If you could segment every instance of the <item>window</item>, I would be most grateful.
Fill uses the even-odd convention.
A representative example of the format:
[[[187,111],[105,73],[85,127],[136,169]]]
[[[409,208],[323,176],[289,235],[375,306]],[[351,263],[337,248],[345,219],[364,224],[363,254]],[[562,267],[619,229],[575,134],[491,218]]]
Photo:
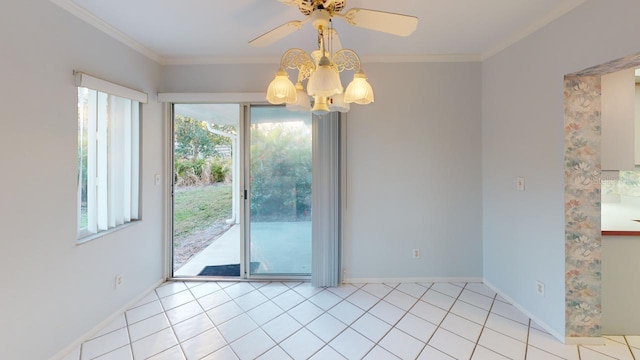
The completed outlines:
[[[86,87],[78,86],[78,238],[84,240],[93,235],[139,219],[139,205],[140,105],[139,101]]]

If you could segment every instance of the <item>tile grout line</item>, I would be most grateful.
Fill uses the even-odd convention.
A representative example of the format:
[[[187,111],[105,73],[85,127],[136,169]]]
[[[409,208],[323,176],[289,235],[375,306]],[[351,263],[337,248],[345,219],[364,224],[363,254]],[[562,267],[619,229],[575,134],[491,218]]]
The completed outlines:
[[[204,308],[200,303],[197,296],[191,291],[192,287],[187,286],[185,283],[188,292],[193,296],[194,300],[203,312],[203,313],[211,323],[213,327],[220,335],[224,339],[226,344],[233,353],[237,356],[226,339],[222,335],[213,321],[209,316]],[[190,320],[201,314],[197,314],[189,318],[174,324],[173,325],[169,319],[170,326],[174,335],[178,341],[178,344],[183,355],[186,360],[187,356],[183,347],[183,342],[178,338],[176,332],[175,334],[174,326]],[[184,340],[184,342],[188,341],[207,332],[211,330],[211,328],[189,338]],[[223,346],[222,348],[214,350],[214,351],[208,354],[204,355],[204,357],[208,356],[225,347]],[[220,289],[216,291],[211,292],[210,295],[218,291],[224,291],[224,288],[220,287]],[[199,285],[193,287],[194,288],[204,285],[203,283]],[[217,286],[217,281],[215,282]],[[208,294],[202,297],[209,295]]]
[[[529,319],[527,330],[527,335],[525,345],[525,355],[524,359],[526,360],[528,355],[529,345],[529,338],[531,330],[531,325],[532,321],[533,320]]]
[[[604,352],[600,351],[590,348],[586,347],[586,349],[612,359],[617,359],[617,358],[611,355]],[[615,342],[621,345],[625,345],[621,343],[613,340],[611,340],[609,341]],[[633,352],[629,349],[632,356],[633,357],[634,357]],[[626,341],[626,336],[625,338],[625,343]],[[607,345],[603,345],[603,347],[605,346]],[[580,345],[579,346],[580,348]]]
[[[186,358],[186,355],[183,348],[182,343],[178,338],[173,327],[172,321],[168,318],[165,306],[164,305],[161,300],[161,297],[156,293],[158,297],[161,306],[163,310],[163,314],[165,317],[169,325],[169,328],[174,336],[177,342],[183,356]],[[194,297],[194,300],[198,305],[203,310],[201,306],[193,294],[190,289],[184,282],[179,282],[185,285],[187,291]],[[155,356],[172,348],[170,347],[158,353],[150,356]],[[132,353],[133,351],[133,342],[132,344]],[[183,321],[189,320],[188,318]],[[178,294],[175,293],[171,295]],[[181,306],[186,304],[182,304]],[[135,360],[135,356],[134,359]]]
[[[125,328],[127,332],[127,336],[129,340],[129,351],[132,358],[133,359],[134,359],[133,348],[133,342],[131,337],[131,333],[129,330],[129,324],[125,314],[122,315],[125,317]],[[154,291],[155,294],[155,288],[153,291]]]
[[[247,315],[248,311],[252,310],[253,308],[245,311],[235,300],[240,297],[249,294],[254,291],[258,291],[258,293],[266,297],[270,302],[271,300],[266,295],[259,291],[259,288],[257,288],[250,282],[246,282],[254,289],[244,294],[240,295],[235,298],[230,295],[225,291],[225,287],[220,289],[225,292],[225,294],[231,299],[230,301],[244,311],[233,318],[231,318],[219,325],[221,325],[230,321],[244,314],[252,321],[257,325],[257,328],[248,332],[248,333],[244,334],[237,339],[229,343],[227,340],[217,328],[219,327],[214,323],[212,319],[209,318],[212,322],[217,331],[218,331],[227,344],[227,345],[234,355],[239,359],[241,359],[230,344],[243,338],[247,335],[256,330],[259,329],[264,332],[270,338],[269,334],[265,332],[259,324],[252,319],[250,315]],[[274,340],[276,339],[270,339],[274,341],[275,345],[269,348],[265,351],[258,355],[258,357],[262,356],[276,347],[280,344]],[[267,284],[262,286],[261,288],[270,284],[274,282],[269,281]],[[211,353],[206,355],[205,357],[215,353],[215,351]],[[205,313],[208,318],[210,314]],[[274,304],[279,307],[278,304]],[[233,286],[232,285],[226,288]],[[293,288],[288,288],[291,289]],[[259,306],[262,304],[258,305]]]
[[[276,345],[270,348],[259,356],[261,356],[272,350],[273,348],[278,347],[286,354],[290,357],[293,358],[280,344],[282,343],[303,329],[306,329],[307,325],[316,320],[325,314],[328,314],[328,311],[346,299],[343,299],[328,309],[324,310],[314,303],[309,299],[324,291],[328,291],[326,287],[319,291],[314,293],[308,297],[294,290],[295,287],[299,286],[305,282],[288,289],[293,291],[305,299],[288,310],[286,310],[276,303],[274,303],[283,313],[268,321],[262,325],[258,325],[259,329],[263,331]],[[279,342],[275,339],[267,332],[262,327],[268,323],[285,314],[292,318],[301,327],[285,338]],[[322,310],[322,313],[310,320],[306,325],[302,324],[299,320],[290,315],[288,312],[294,308],[300,305],[308,300],[312,304]],[[321,351],[324,346],[323,346],[313,353],[310,357]],[[329,346],[328,342],[324,342],[324,339],[317,338],[326,345],[325,346]],[[307,329],[313,336],[318,337],[313,332]],[[268,298],[268,301],[272,301],[273,298]],[[334,295],[339,297],[339,296],[330,292]],[[338,334],[336,337],[340,335]],[[275,296],[276,297],[280,295]]]
[[[324,312],[328,314],[328,311],[344,301],[346,301],[350,304],[365,312],[362,314],[351,323],[351,325],[347,325],[346,328],[341,331],[328,342],[325,343],[342,356],[346,356],[336,349],[332,347],[329,343],[334,340],[342,334],[349,329],[355,332],[359,335],[370,341],[372,341],[368,337],[354,329],[350,326],[354,324],[365,315],[372,309],[382,301],[384,297],[385,297],[395,288],[389,288],[393,289],[382,298],[379,298],[375,295],[365,290],[364,287],[370,283],[366,283],[366,284],[348,296],[344,298],[339,302]],[[359,290],[361,290],[367,294],[374,297],[378,299],[369,309],[365,310],[354,304],[348,301],[347,298],[349,297]],[[381,338],[378,342],[375,342],[373,347],[363,355],[363,358],[367,356],[378,344],[388,333],[394,327],[390,328]],[[377,318],[374,314],[369,314],[373,317]],[[388,285],[382,283],[380,284],[389,287]],[[379,319],[385,323],[386,323],[383,319]],[[320,348],[316,353],[320,351]]]
[[[387,336],[390,331],[394,329],[394,328],[403,333],[421,342],[423,342],[421,339],[416,339],[413,335],[409,334],[402,330],[398,328],[396,328],[396,325],[409,314],[410,314],[431,324],[435,325],[429,321],[421,318],[416,315],[410,313],[410,310],[417,304],[421,301],[422,296],[424,296],[430,289],[431,291],[434,284],[433,282],[429,287],[427,287],[425,292],[418,298],[416,300],[413,304],[397,322],[392,327],[378,342],[374,347],[375,349],[375,346],[379,346],[387,351],[391,352],[379,344],[379,342]],[[417,356],[421,356],[420,355],[424,350],[428,344],[428,340],[429,341],[431,337],[425,341],[424,340],[424,346],[422,346]],[[434,332],[434,334],[438,327],[438,325],[436,325],[436,329]],[[397,354],[391,353],[395,356]],[[433,289],[433,291],[438,291],[434,289]],[[422,285],[417,284],[421,287]],[[401,292],[403,291],[399,290],[397,290]],[[430,304],[430,305],[435,306],[435,305]],[[441,322],[444,320],[444,316],[443,319]],[[410,296],[412,295],[406,294]],[[372,347],[372,349],[370,351],[374,349]],[[371,315],[374,316],[376,315]]]
[[[259,289],[272,284],[278,282],[270,281],[264,285],[257,289],[251,282],[246,282],[254,288],[254,289],[246,293],[241,295],[234,298],[225,291],[225,293],[231,300],[225,303],[234,302],[236,306],[243,310],[243,313],[236,316],[222,323],[221,325],[230,321],[244,314],[245,314],[257,325],[256,329],[252,330],[231,342],[227,342],[227,344],[236,357],[240,358],[233,348],[232,348],[230,344],[237,341],[243,338],[247,335],[258,329],[266,334],[275,344],[260,354],[259,353],[258,357],[262,356],[278,346],[285,352],[285,354],[289,355],[285,350],[280,347],[280,343],[288,338],[293,335],[293,334],[279,342],[272,338],[262,327],[264,325],[275,319],[283,314],[286,314],[288,311],[284,309],[279,305],[273,301],[273,297],[274,298],[292,289],[295,292],[294,288],[302,284],[302,283],[298,284],[294,287],[290,287],[279,280],[279,282],[288,289],[270,298]],[[256,322],[248,313],[250,311],[268,302],[271,302],[283,312],[274,318],[261,325]],[[250,294],[255,291],[256,291],[268,300],[248,310],[244,310],[235,300],[240,297]],[[296,321],[298,319],[293,319]],[[215,324],[213,325],[217,328]],[[227,341],[225,338],[225,342]],[[224,288],[221,289],[224,290]]]
[[[465,286],[463,287],[458,295],[450,306],[445,315],[436,326],[436,328],[429,338],[428,338],[419,354],[419,355],[423,353],[426,348],[429,344],[433,337],[440,328],[442,324],[446,318],[451,312],[451,310],[457,301],[464,290],[468,283],[465,283]],[[431,288],[437,283],[433,282],[431,286],[429,287],[427,291],[432,290],[441,293],[436,290]],[[433,348],[447,355],[447,356],[454,357],[439,349]],[[443,330],[447,331],[446,329],[442,328]],[[447,294],[442,294],[445,295]]]
[[[631,354],[633,360],[636,360],[636,358],[632,348],[626,336],[624,336],[625,342]]]
[[[297,293],[306,299],[289,310],[290,310],[305,302],[305,301],[309,301],[313,305],[321,309],[322,313],[308,322],[306,326],[295,318],[288,314],[288,310],[283,309],[277,304],[275,305],[281,308],[284,312],[286,314],[293,318],[301,327],[301,328],[295,331],[280,342],[277,342],[272,338],[276,344],[276,346],[279,346],[283,351],[286,354],[293,359],[295,358],[279,345],[303,329],[305,329],[327,346],[329,346],[329,342],[324,342],[324,340],[319,338],[318,336],[305,327],[318,319],[325,314],[328,314],[328,311],[343,301],[339,301],[338,303],[326,310],[325,310],[309,300],[313,297],[324,291],[329,291],[327,287],[323,287],[320,291],[316,292],[310,296],[306,297],[299,293]],[[324,348],[322,345],[320,348],[311,354],[308,358],[312,357]],[[271,337],[268,333],[266,334]],[[336,337],[340,335],[338,334]]]
[[[492,312],[493,307],[495,303],[497,296],[497,292],[492,299],[492,303],[488,311],[485,319],[480,332],[476,341],[475,342],[474,347],[470,355],[470,359],[472,358],[479,344],[479,341],[485,329],[488,319]]]
[[[408,313],[408,311],[406,311],[404,315],[392,325],[390,329],[382,336],[380,338],[377,342],[375,342],[373,347],[366,352],[363,357],[364,358],[374,349],[379,346],[384,349],[385,348],[379,345],[382,340],[395,328],[395,326]],[[398,283],[395,287],[391,288],[392,290],[379,300],[376,304],[371,307],[371,309],[384,300],[384,298],[388,296],[399,284]],[[368,339],[367,337],[362,334],[361,334],[354,329],[352,330],[354,331]],[[368,313],[369,309],[364,313],[361,317]],[[413,307],[419,300],[418,298],[417,301],[411,306]],[[381,319],[380,320],[388,324],[387,322]],[[374,314],[369,314],[377,318]],[[382,285],[389,286],[385,284],[384,284]],[[395,305],[391,304],[389,304],[393,306]],[[362,290],[365,291],[366,293],[366,290]],[[389,351],[386,349],[385,349],[385,350]]]

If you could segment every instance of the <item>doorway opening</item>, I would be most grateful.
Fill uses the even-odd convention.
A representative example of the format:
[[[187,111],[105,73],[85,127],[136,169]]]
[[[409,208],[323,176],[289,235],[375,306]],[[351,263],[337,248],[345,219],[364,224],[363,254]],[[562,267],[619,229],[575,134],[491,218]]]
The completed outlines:
[[[240,173],[238,133],[239,135],[241,109],[239,104],[174,104],[173,124],[173,274],[177,277],[218,276],[240,276],[241,250],[240,220],[239,213],[239,185]]]

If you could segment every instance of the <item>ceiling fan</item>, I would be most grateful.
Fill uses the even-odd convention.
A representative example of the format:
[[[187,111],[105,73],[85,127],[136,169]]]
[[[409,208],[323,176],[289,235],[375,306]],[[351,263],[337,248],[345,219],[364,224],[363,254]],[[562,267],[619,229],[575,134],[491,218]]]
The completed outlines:
[[[343,13],[347,0],[277,0],[287,5],[296,6],[305,17],[305,20],[296,20],[285,23],[250,41],[249,44],[256,47],[265,47],[301,29],[306,22],[311,21],[313,25],[318,31],[322,29],[329,30],[330,21],[334,17],[343,19],[350,25],[400,36],[408,36],[417,29],[418,18],[413,16],[360,8],[352,8]]]

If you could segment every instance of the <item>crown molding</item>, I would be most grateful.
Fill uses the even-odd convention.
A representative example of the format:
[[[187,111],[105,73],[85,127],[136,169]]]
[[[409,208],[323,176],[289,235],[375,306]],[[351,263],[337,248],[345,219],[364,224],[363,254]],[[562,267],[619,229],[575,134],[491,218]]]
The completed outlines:
[[[279,64],[281,58],[271,57],[166,57],[161,60],[161,65],[207,65],[230,64]]]
[[[450,55],[370,55],[362,56],[362,63],[425,63],[448,62],[482,62],[481,54],[452,54]],[[160,64],[167,65],[208,65],[231,64],[278,64],[281,58],[271,57],[199,57],[176,57],[174,58],[163,58]]]
[[[362,62],[367,63],[431,63],[454,62],[482,62],[481,55],[477,54],[453,54],[431,55],[425,54],[427,55],[393,55],[389,56],[385,55],[366,55],[362,56]]]
[[[59,6],[73,15],[77,17],[129,47],[156,62],[162,63],[163,59],[160,55],[113,27],[81,6],[70,0],[49,0],[53,3]]]
[[[558,6],[549,13],[541,18],[533,22],[521,30],[516,32],[509,36],[489,50],[485,52],[481,55],[481,62],[495,55],[528,36],[569,12],[585,2],[587,0],[571,0],[565,4]]]

